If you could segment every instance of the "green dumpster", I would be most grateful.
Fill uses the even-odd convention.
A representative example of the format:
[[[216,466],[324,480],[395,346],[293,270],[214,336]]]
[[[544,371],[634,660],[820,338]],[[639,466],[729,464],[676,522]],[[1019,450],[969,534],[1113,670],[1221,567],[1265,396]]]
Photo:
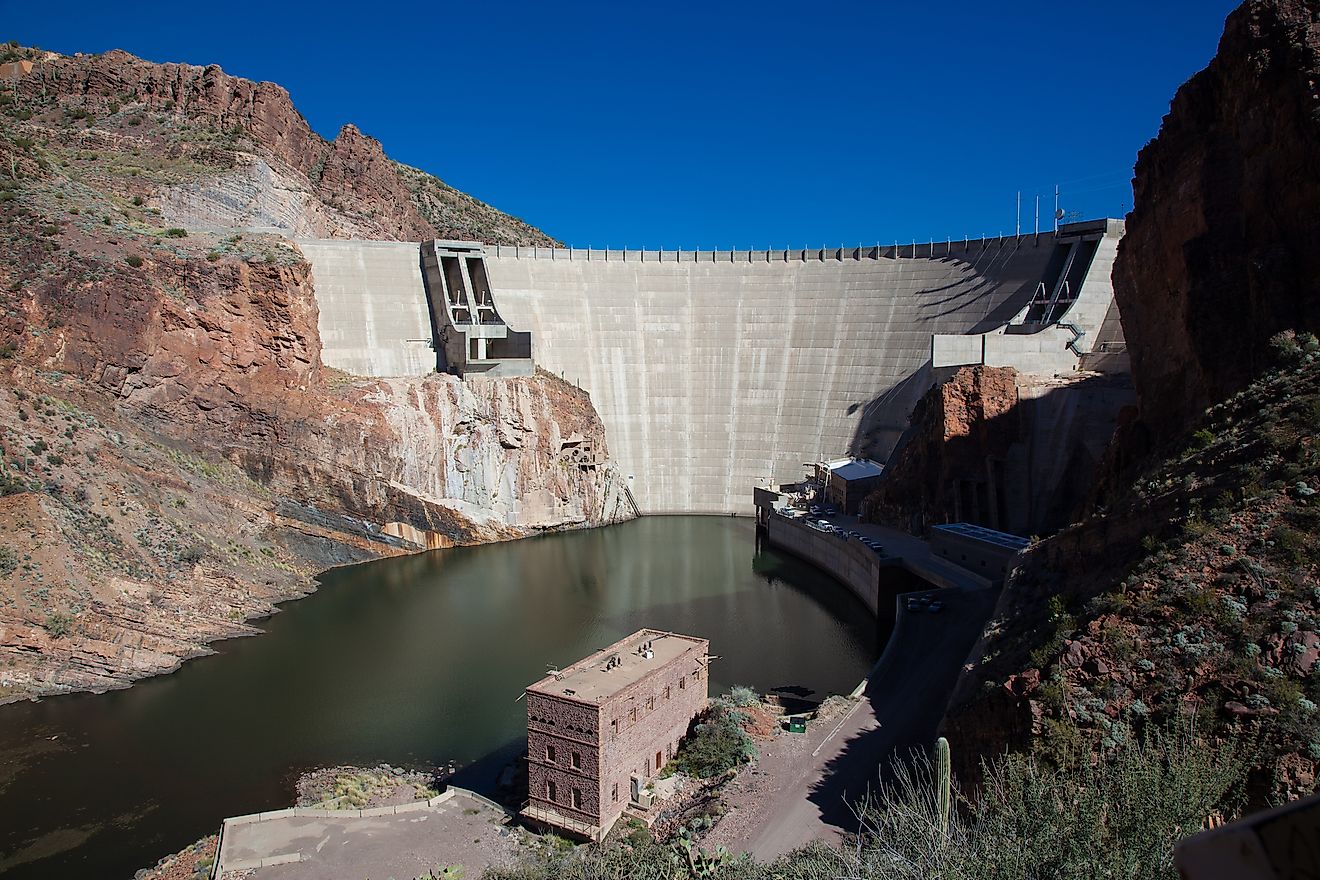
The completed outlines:
[[[787,728],[788,732],[801,734],[806,732],[807,723],[805,717],[789,717]]]

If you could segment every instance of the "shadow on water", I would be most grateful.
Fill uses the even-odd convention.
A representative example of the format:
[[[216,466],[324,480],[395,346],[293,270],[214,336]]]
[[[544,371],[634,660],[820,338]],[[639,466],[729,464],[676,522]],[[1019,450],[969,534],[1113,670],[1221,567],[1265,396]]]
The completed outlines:
[[[454,783],[489,793],[500,770],[521,749],[526,714],[518,695],[551,664],[567,664],[645,625],[709,636],[716,660],[710,686],[785,687],[815,695],[851,691],[877,655],[878,635],[872,618],[844,588],[802,561],[755,549],[753,522],[720,517],[652,517],[617,526],[378,561],[327,572],[317,595],[290,604],[263,624],[267,635],[216,644],[217,655],[189,662],[178,671],[105,696],[77,695],[0,707],[0,875],[16,878],[66,876],[124,877],[216,829],[222,817],[288,806],[300,772],[341,763],[463,766]]]

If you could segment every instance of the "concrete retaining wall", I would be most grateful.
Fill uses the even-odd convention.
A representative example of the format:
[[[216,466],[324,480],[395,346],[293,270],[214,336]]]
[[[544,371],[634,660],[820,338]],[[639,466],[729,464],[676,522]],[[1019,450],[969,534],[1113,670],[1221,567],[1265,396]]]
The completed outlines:
[[[807,560],[836,578],[865,603],[873,615],[879,616],[880,586],[880,569],[887,565],[875,551],[856,540],[846,540],[812,528],[796,520],[780,516],[771,516],[766,523],[767,536],[772,545],[786,550]]]
[[[982,332],[1001,325],[1028,304],[1054,248],[1053,235],[1025,238],[900,246],[895,260],[892,247],[797,251],[637,252],[502,247],[487,251],[487,268],[502,313],[513,328],[532,331],[535,361],[588,390],[607,430],[610,455],[625,476],[642,513],[751,513],[748,486],[801,479],[803,463],[848,452],[864,424],[876,439],[872,454],[884,458],[905,428],[912,406],[927,387],[932,333]]]

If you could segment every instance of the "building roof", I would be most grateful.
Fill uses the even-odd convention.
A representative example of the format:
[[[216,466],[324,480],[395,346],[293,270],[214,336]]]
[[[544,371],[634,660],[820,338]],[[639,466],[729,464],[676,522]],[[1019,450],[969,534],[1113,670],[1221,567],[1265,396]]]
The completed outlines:
[[[525,690],[529,692],[590,702],[600,702],[627,686],[635,683],[697,645],[706,644],[706,640],[691,636],[649,629],[642,629],[531,685]],[[641,650],[642,646],[649,643],[652,657],[646,658]],[[617,663],[610,663],[613,657],[618,657]]]
[[[863,459],[845,459],[829,463],[828,467],[832,474],[848,481],[872,478],[881,475],[884,469],[882,465],[874,461]]]
[[[1029,539],[968,523],[954,523],[934,526],[934,529],[996,545],[1007,549],[1018,550],[1025,548],[1030,544]]]

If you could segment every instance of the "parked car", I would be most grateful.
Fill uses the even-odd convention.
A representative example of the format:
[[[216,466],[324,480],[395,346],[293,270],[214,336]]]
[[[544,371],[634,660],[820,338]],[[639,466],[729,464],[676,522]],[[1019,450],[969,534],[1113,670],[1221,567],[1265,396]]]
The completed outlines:
[[[943,610],[944,604],[939,601],[932,601],[926,608],[932,613],[937,613]]]
[[[919,612],[923,610],[924,606],[918,601],[911,598],[907,600],[906,607],[909,612]]]
[[[809,512],[814,515],[818,515],[822,512],[818,505],[811,505],[809,508]]]

